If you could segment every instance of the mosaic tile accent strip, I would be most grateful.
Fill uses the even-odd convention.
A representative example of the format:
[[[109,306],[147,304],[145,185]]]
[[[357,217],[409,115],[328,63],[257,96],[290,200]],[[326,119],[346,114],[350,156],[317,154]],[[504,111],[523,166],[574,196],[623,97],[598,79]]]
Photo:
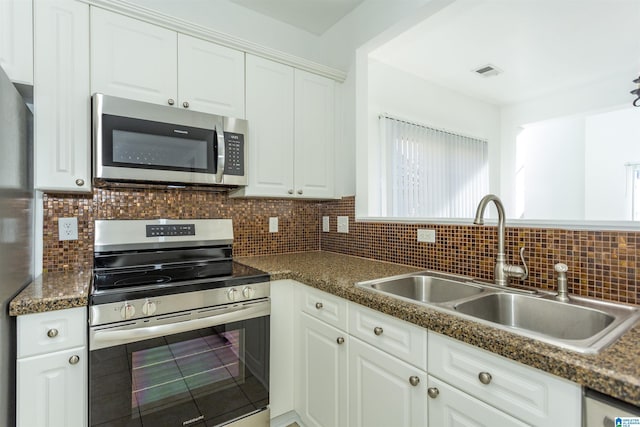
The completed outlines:
[[[318,201],[255,199],[230,199],[227,194],[179,189],[172,190],[95,188],[93,195],[44,194],[43,270],[50,272],[75,270],[80,271],[92,268],[94,229],[94,219],[223,218],[232,218],[234,226],[234,256],[262,255],[319,250],[320,224],[318,220],[319,205]],[[78,227],[79,239],[75,241],[58,241],[58,217],[78,216]],[[279,217],[279,233],[268,233],[268,219],[274,216]]]
[[[492,280],[497,243],[497,230],[495,226],[414,224],[355,222],[355,197],[346,197],[339,201],[324,202],[320,210],[320,215],[330,215],[330,233],[321,233],[321,246],[323,250],[430,269],[472,276],[486,280]],[[640,269],[640,232],[583,231],[535,228],[506,228],[506,237],[507,258],[510,263],[519,264],[519,247],[526,246],[525,257],[530,269],[530,276],[523,284],[543,289],[556,289],[554,264],[561,261],[569,266],[568,278],[570,293],[602,299],[640,305],[640,288],[637,282],[637,273]],[[417,242],[417,228],[428,228],[436,230],[436,243]],[[337,233],[336,216],[349,216],[349,234]]]

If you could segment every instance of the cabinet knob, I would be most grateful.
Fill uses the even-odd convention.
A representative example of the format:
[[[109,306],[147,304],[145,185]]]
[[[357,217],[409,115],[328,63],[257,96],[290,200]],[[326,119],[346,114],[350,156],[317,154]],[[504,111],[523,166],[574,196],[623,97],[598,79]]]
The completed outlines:
[[[481,383],[487,385],[491,382],[492,378],[491,374],[487,372],[480,372],[478,376],[479,379]]]
[[[336,340],[336,342],[340,345],[344,343],[345,339],[342,337],[338,337]]]
[[[296,192],[300,195],[304,194],[303,193],[303,189],[302,191],[301,189]]]
[[[174,105],[175,102],[173,98],[172,100],[171,98],[167,101],[169,106],[170,104],[171,106]]]
[[[420,382],[420,378],[417,376],[411,376],[409,379],[409,383],[413,386],[417,386]]]
[[[379,327],[375,327],[374,330],[373,329],[375,335],[379,336],[383,334],[383,328]]]
[[[69,358],[69,363],[72,365],[76,365],[79,361],[80,359],[78,355],[74,355]]]
[[[293,189],[290,189],[286,192],[289,194],[293,194],[294,193]]]
[[[83,179],[76,179],[75,182],[76,185],[80,187],[83,186],[84,186],[85,182]]]
[[[189,108],[189,103],[185,101],[184,103],[183,101],[183,107],[185,108]]]
[[[321,302],[317,302],[315,305],[316,309],[321,309],[323,308],[323,304]]]
[[[436,399],[439,394],[439,392],[438,388],[434,387],[430,387],[427,391],[429,397]]]
[[[59,332],[57,329],[54,328],[47,331],[47,336],[50,338],[54,338],[58,336]]]

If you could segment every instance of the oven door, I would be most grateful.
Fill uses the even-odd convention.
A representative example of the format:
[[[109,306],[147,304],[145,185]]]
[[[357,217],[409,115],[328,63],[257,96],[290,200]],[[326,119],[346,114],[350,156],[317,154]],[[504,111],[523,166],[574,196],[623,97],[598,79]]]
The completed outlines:
[[[174,315],[176,322],[167,323],[167,319],[145,319],[132,325],[129,321],[113,327],[92,328],[90,339],[90,426],[193,426],[244,425],[269,426],[269,302],[250,305],[249,309],[239,309],[236,314],[225,307],[220,313],[192,319],[193,313],[184,314],[188,319],[181,319],[181,314]],[[172,328],[180,332],[170,334]]]

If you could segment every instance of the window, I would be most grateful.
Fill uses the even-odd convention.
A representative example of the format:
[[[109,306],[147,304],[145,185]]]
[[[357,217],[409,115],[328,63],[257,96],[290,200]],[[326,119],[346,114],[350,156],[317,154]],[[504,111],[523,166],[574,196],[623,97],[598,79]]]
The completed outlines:
[[[486,141],[412,123],[384,115],[380,117],[383,131],[384,151],[387,179],[386,200],[383,204],[386,209],[386,216],[400,217],[445,218],[473,218],[478,201],[489,192],[488,161],[488,145]]]

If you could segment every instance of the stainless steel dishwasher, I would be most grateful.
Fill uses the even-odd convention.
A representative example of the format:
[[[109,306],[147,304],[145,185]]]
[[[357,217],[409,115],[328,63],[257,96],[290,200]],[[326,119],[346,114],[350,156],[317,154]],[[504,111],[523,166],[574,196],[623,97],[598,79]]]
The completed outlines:
[[[586,389],[584,397],[584,408],[583,427],[617,427],[622,424],[616,424],[616,418],[633,417],[640,418],[640,408],[592,390]]]

